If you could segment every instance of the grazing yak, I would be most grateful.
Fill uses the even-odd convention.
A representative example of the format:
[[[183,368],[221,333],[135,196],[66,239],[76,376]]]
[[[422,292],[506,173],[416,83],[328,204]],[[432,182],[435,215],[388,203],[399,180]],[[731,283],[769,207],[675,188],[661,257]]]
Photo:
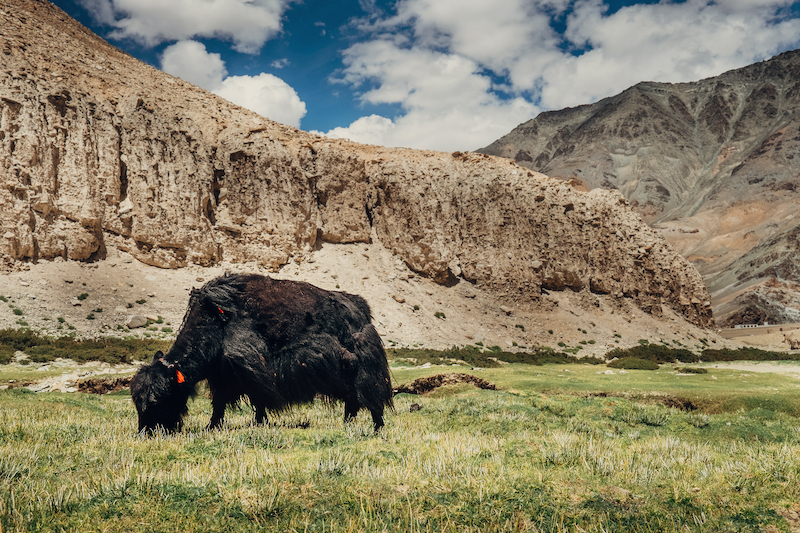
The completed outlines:
[[[158,425],[171,432],[181,429],[189,398],[200,380],[208,380],[213,411],[208,428],[216,428],[222,425],[225,409],[246,397],[255,411],[255,423],[265,423],[268,411],[277,412],[291,405],[312,401],[317,395],[344,401],[345,421],[351,421],[362,407],[370,410],[376,433],[383,425],[384,406],[392,407],[392,392],[388,364],[381,340],[371,322],[370,308],[364,298],[343,292],[327,291],[307,283],[276,279],[254,274],[226,274],[191,292],[188,308],[174,344],[166,355],[158,351],[151,362],[138,370],[131,382],[131,395],[138,412],[139,430],[151,433]]]

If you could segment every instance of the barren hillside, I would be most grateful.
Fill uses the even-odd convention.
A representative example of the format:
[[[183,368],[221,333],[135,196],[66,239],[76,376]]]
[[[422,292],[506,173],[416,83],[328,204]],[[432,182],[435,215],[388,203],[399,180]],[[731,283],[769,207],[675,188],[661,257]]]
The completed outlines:
[[[800,50],[782,54],[766,61],[691,84],[641,83],[615,96],[590,105],[539,114],[480,152],[512,158],[525,167],[570,181],[578,188],[618,190],[682,254],[698,268],[710,289],[718,323],[731,325],[760,317],[774,322],[800,312],[793,302],[800,298],[792,287],[800,281],[794,268],[774,267],[798,255],[797,241],[784,236],[797,233],[798,181],[800,174],[800,148]],[[771,297],[759,287],[766,282],[781,284],[788,299],[782,302]],[[762,296],[746,295],[732,303],[731,294],[758,293]]]
[[[359,293],[379,288],[387,298],[372,299],[378,316],[394,305],[413,317],[415,300],[399,295],[397,270],[431,316],[437,301],[476,292],[474,320],[503,304],[499,322],[515,321],[513,309],[523,309],[532,322],[559,316],[558,328],[586,327],[587,316],[617,313],[610,322],[628,324],[632,315],[646,317],[655,337],[662,317],[704,326],[712,325],[708,293],[697,271],[640,218],[617,191],[596,190],[587,194],[502,158],[476,154],[431,152],[366,146],[318,137],[268,120],[187,83],[156,70],[115,49],[44,0],[10,0],[0,10],[0,251],[4,268],[21,282],[26,275],[73,262],[104,266],[119,256],[164,269],[160,284],[200,277],[192,268],[245,268],[292,276],[318,269],[323,258],[332,264],[320,269],[330,276],[339,276],[331,269],[345,269],[377,281],[341,287]],[[464,343],[465,332],[447,325],[438,344]],[[382,264],[360,263],[359,254],[374,257],[377,252],[384,258]],[[42,299],[75,289],[59,282]],[[352,265],[340,260],[352,254]]]

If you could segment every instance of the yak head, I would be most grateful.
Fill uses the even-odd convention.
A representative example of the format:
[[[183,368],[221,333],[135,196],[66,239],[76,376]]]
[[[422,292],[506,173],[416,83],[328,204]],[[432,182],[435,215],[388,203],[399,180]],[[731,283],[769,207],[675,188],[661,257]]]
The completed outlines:
[[[180,371],[173,365],[166,362],[162,352],[158,351],[150,364],[140,367],[132,379],[130,387],[132,399],[138,412],[138,430],[150,434],[160,426],[168,432],[180,431],[182,425],[182,421],[187,412],[187,402],[192,389],[184,383],[184,378]]]

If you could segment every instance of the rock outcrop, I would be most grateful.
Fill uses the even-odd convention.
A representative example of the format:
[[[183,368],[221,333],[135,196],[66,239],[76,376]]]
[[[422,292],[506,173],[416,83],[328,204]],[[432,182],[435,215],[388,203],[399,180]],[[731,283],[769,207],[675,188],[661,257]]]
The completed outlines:
[[[729,295],[752,284],[751,278],[763,274],[780,282],[799,283],[800,278],[793,268],[776,269],[772,275],[760,266],[786,254],[781,235],[797,231],[796,213],[800,197],[800,51],[792,51],[759,63],[698,82],[677,84],[644,82],[594,104],[540,114],[479,152],[512,158],[524,167],[568,180],[581,189],[618,189],[641,215],[664,235],[676,250],[695,264],[709,287],[715,306],[728,301],[725,313],[731,316],[763,316],[774,322],[799,310],[786,308],[782,302],[745,297],[737,310],[730,307]]]
[[[536,298],[544,291],[585,291],[628,298],[655,316],[665,304],[699,325],[712,324],[708,293],[699,274],[633,212],[618,192],[600,190],[584,193],[503,159],[477,154],[451,154],[367,146],[315,136],[273,122],[139,62],[107,44],[45,0],[9,0],[0,11],[0,256],[8,269],[22,262],[57,257],[82,261],[101,259],[109,246],[124,250],[143,262],[166,268],[222,262],[254,262],[272,269],[310,257],[320,244],[380,241],[413,270],[446,285],[460,279],[518,298]]]

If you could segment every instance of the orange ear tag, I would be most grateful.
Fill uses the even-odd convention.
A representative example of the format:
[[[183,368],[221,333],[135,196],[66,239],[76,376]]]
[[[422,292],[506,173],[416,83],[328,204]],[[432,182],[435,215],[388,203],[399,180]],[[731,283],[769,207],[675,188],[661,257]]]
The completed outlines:
[[[185,379],[184,375],[179,371],[181,370],[176,370],[177,383],[181,384],[185,382]]]

